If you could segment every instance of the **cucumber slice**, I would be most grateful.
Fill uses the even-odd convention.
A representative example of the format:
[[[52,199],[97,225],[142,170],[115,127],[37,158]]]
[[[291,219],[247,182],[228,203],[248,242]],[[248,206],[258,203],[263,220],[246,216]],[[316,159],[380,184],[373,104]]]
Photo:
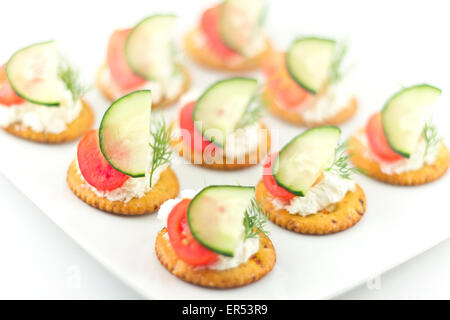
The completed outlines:
[[[305,131],[293,139],[281,149],[274,163],[273,170],[274,177],[277,183],[284,188],[295,195],[300,196],[304,196],[333,158],[335,151],[341,132],[339,128],[335,126],[320,126]]]
[[[239,121],[255,95],[257,90],[257,80],[249,78],[236,77],[219,81],[215,83],[205,91],[197,101],[193,113],[193,118],[196,128],[201,132],[204,137],[220,147],[224,147],[226,142],[226,136],[234,131]]]
[[[253,42],[254,37],[259,34],[265,14],[266,0],[225,0],[220,7],[219,33],[221,38],[226,46],[230,49],[244,56],[248,56],[252,53],[248,51],[249,44]]]
[[[386,103],[382,110],[382,118],[383,128],[387,140],[392,149],[397,153],[407,158],[413,153],[416,147],[424,126],[431,116],[432,108],[441,94],[441,90],[430,85],[424,84],[420,84],[403,89],[392,96]]]
[[[62,83],[58,76],[59,56],[56,45],[52,40],[48,42],[40,43],[29,46],[18,51],[8,60],[6,67],[6,71],[9,83],[18,96],[32,103],[49,106],[59,106],[61,97]]]
[[[317,94],[326,86],[329,74],[330,67],[334,54],[336,43],[334,40],[312,37],[306,37],[295,40],[288,50],[286,56],[286,66],[289,73],[294,80],[302,87],[313,94]]]
[[[125,56],[130,67],[135,73],[148,80],[158,80],[170,78],[174,72],[175,68],[173,57],[172,34],[176,19],[176,15],[155,15],[146,18],[137,24],[130,33],[127,38],[125,45]]]
[[[151,90],[139,90],[131,93],[120,98],[113,103],[105,113],[100,124],[99,133],[100,148],[107,161],[117,170],[131,177],[144,177],[149,158],[151,99]]]
[[[224,185],[222,186],[210,186],[205,188],[193,198],[189,206],[187,214],[187,218],[190,230],[193,236],[205,247],[213,251],[226,256],[233,256],[237,246],[242,237],[243,222],[245,211],[250,204],[251,199],[254,197],[255,187],[232,186]]]

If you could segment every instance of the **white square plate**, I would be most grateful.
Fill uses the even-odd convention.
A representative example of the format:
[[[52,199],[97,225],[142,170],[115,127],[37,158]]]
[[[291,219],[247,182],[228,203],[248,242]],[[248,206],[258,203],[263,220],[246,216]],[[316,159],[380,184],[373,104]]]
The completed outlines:
[[[7,177],[56,223],[93,256],[125,282],[148,298],[167,299],[236,299],[245,298],[258,299],[323,298],[335,296],[401,263],[449,237],[450,212],[446,203],[449,187],[449,174],[431,184],[413,188],[392,186],[376,182],[364,176],[355,177],[367,195],[368,209],[362,220],[350,230],[329,236],[305,236],[286,231],[270,223],[271,238],[277,251],[277,263],[272,272],[260,281],[247,287],[230,290],[213,290],[197,287],[178,280],[161,266],[154,253],[154,240],[161,226],[155,215],[130,218],[110,215],[91,208],[72,194],[65,182],[67,167],[76,154],[76,143],[54,146],[31,143],[0,132],[0,171]],[[449,45],[442,40],[448,27],[444,25],[446,8],[410,1],[407,16],[402,5],[380,0],[373,8],[358,1],[333,1],[295,2],[287,1],[272,2],[266,28],[277,46],[284,48],[294,36],[302,34],[320,34],[350,38],[352,51],[351,56],[357,64],[352,73],[356,93],[360,101],[360,109],[355,118],[342,126],[344,138],[363,125],[372,112],[381,108],[388,96],[403,84],[428,81],[448,92],[448,75],[441,71],[449,69]],[[64,2],[44,1],[38,2],[8,2],[9,12],[19,12],[18,7],[27,8],[20,17],[9,14],[0,21],[1,30],[6,30],[20,19],[21,27],[2,37],[1,61],[5,61],[13,51],[27,44],[51,38],[61,40],[69,55],[82,68],[87,79],[93,79],[96,69],[104,58],[107,40],[113,29],[135,23],[146,13],[177,12],[180,17],[180,34],[192,26],[209,1],[167,1],[163,3],[127,1],[126,8],[112,5],[106,8],[104,2],[90,2],[88,11],[81,0],[69,6]],[[176,157],[174,167],[183,189],[200,188],[209,184],[225,183],[256,184],[260,177],[260,166],[237,172],[216,172],[184,164]],[[268,116],[266,122],[272,130],[275,150],[304,129],[287,125]],[[204,71],[188,62],[193,78],[193,92],[200,92],[213,81],[225,77],[224,74]],[[436,110],[435,118],[443,136],[449,136],[450,109],[443,102]],[[109,104],[94,90],[87,96],[95,110],[98,123]],[[179,105],[162,112],[167,119],[172,119]]]

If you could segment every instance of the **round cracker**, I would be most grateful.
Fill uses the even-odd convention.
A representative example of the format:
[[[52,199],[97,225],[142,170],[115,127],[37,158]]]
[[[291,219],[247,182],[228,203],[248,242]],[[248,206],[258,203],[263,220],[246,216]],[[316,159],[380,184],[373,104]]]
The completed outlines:
[[[142,198],[134,198],[127,202],[119,201],[111,201],[106,198],[98,196],[86,183],[79,173],[76,162],[74,159],[68,168],[67,177],[67,182],[70,188],[76,196],[86,203],[100,210],[111,213],[125,215],[141,215],[156,212],[164,202],[177,196],[179,192],[179,185],[178,180],[174,172],[169,168],[162,172],[158,181],[151,190],[146,193]]]
[[[100,68],[97,73],[96,81],[96,85],[102,93],[109,101],[114,102],[118,98],[124,95],[130,91],[124,90],[117,98],[117,90],[121,90],[109,81],[105,81],[104,73],[108,72],[108,67],[105,62]],[[185,80],[183,84],[182,88],[179,94],[175,97],[171,99],[164,98],[157,103],[152,103],[152,109],[163,108],[174,104],[180,99],[183,94],[187,92],[190,86],[191,82],[189,73],[186,67],[180,65],[176,65],[182,73]]]
[[[333,116],[323,121],[317,122],[310,122],[304,119],[300,113],[293,111],[281,106],[276,100],[272,92],[266,87],[263,91],[262,96],[267,106],[268,111],[285,121],[289,123],[301,126],[313,127],[323,125],[337,125],[345,122],[353,116],[357,110],[358,104],[356,97],[351,97],[349,101],[347,106]]]
[[[14,123],[3,129],[9,133],[27,140],[44,143],[53,144],[57,144],[72,141],[77,139],[86,133],[92,126],[94,119],[93,111],[90,106],[86,101],[82,100],[82,108],[78,117],[68,124],[66,129],[63,132],[55,134],[56,133],[36,132],[29,127],[25,127],[19,123]]]
[[[396,185],[411,186],[419,185],[431,182],[443,176],[447,171],[450,164],[450,155],[449,151],[443,142],[441,142],[437,156],[433,164],[428,165],[426,164],[417,170],[408,171],[397,174],[387,174],[382,171],[380,165],[377,161],[365,157],[367,150],[361,141],[354,135],[350,137],[348,145],[348,152],[351,156],[351,160],[353,164],[367,175],[373,178],[383,182]],[[363,129],[358,133],[361,134],[364,129]]]
[[[237,267],[225,270],[214,270],[205,268],[201,268],[190,265],[179,259],[171,245],[166,235],[168,229],[164,228],[157,235],[155,246],[156,255],[163,266],[174,275],[182,280],[196,285],[213,288],[233,288],[247,285],[260,279],[270,272],[274,267],[276,260],[276,252],[270,239],[266,237],[260,237],[259,244],[259,249],[247,262],[243,263]]]
[[[228,62],[228,63],[219,57],[205,44],[199,44],[198,38],[201,33],[200,29],[194,29],[187,34],[184,40],[184,46],[188,55],[198,64],[211,69],[230,72],[242,72],[253,71],[258,68],[265,54],[271,51],[272,47],[270,41],[266,38],[266,49],[260,53],[253,57],[240,60],[232,63]]]
[[[174,139],[170,141],[171,147],[178,152],[180,156],[190,160],[190,162],[208,169],[221,170],[239,170],[254,166],[264,159],[267,154],[270,150],[271,144],[271,137],[268,129],[262,122],[260,125],[260,143],[256,149],[250,153],[246,154],[239,162],[237,158],[229,159],[224,155],[219,162],[212,162],[203,155],[203,153],[196,150],[192,150],[189,146],[184,143],[182,138]]]
[[[348,191],[344,198],[339,202],[335,204],[330,208],[325,209],[315,214],[305,216],[291,214],[286,210],[282,209],[278,210],[274,208],[272,201],[273,197],[266,188],[262,180],[256,185],[256,200],[262,203],[262,207],[269,215],[269,219],[276,224],[284,228],[295,232],[304,234],[321,235],[336,233],[347,229],[356,224],[362,217],[366,210],[366,197],[361,187],[356,185],[355,191]]]

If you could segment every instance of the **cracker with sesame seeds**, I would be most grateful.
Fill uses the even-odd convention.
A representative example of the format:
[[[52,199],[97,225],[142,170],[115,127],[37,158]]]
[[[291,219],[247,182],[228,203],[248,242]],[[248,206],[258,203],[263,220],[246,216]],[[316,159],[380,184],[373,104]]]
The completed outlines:
[[[351,160],[354,165],[367,175],[377,180],[390,184],[408,186],[413,186],[428,183],[436,180],[446,173],[450,164],[450,154],[448,149],[443,142],[441,142],[437,156],[433,164],[424,164],[420,169],[391,174],[384,173],[381,168],[379,163],[375,160],[366,158],[364,155],[366,154],[366,148],[360,140],[354,135],[349,139],[348,148],[348,152],[351,156]],[[364,129],[361,129],[359,133],[361,134]]]
[[[189,146],[184,143],[182,137],[178,137],[170,141],[172,148],[181,156],[189,160],[194,164],[199,165],[205,168],[219,170],[237,170],[251,167],[259,163],[269,153],[271,145],[271,137],[268,128],[262,123],[260,123],[260,127],[259,134],[260,132],[259,144],[256,150],[246,154],[242,159],[233,158],[233,159],[228,158],[224,155],[218,158],[213,156],[209,157],[203,153],[196,150],[192,150]]]
[[[158,210],[164,202],[177,196],[179,192],[179,182],[174,172],[169,168],[162,172],[158,181],[142,198],[134,198],[127,202],[121,201],[111,201],[104,197],[98,196],[87,184],[82,178],[78,170],[77,165],[74,159],[68,168],[67,177],[67,182],[70,188],[76,196],[86,203],[96,208],[106,212],[123,215],[140,215],[152,213]]]
[[[30,127],[26,127],[19,123],[14,123],[3,129],[11,134],[24,139],[36,142],[51,144],[57,144],[72,141],[77,139],[86,133],[91,127],[94,120],[94,115],[90,105],[86,101],[82,100],[82,108],[78,117],[68,124],[66,129],[60,133],[35,132]]]
[[[262,203],[262,207],[269,215],[270,220],[281,227],[295,232],[304,234],[321,235],[336,233],[347,229],[359,222],[366,210],[366,197],[361,187],[357,184],[354,191],[348,191],[344,198],[339,202],[326,209],[320,211],[320,212],[306,216],[291,214],[285,209],[276,210],[271,200],[273,197],[266,188],[261,180],[256,187],[256,197],[257,201]]]
[[[264,56],[273,49],[268,39],[266,39],[266,49],[252,58],[242,58],[242,60],[229,62],[224,60],[219,57],[205,44],[198,41],[198,37],[202,36],[200,29],[194,29],[187,34],[184,40],[184,46],[187,53],[196,63],[205,67],[221,71],[236,72],[252,71],[258,68]]]
[[[223,270],[216,270],[205,268],[201,268],[190,265],[179,259],[171,245],[167,235],[167,229],[163,228],[157,235],[155,246],[156,255],[163,266],[171,273],[180,279],[193,284],[205,287],[226,289],[224,288],[233,288],[247,285],[260,279],[269,273],[274,267],[276,260],[276,252],[270,239],[264,236],[260,237],[259,244],[259,250],[244,263],[234,268]]]
[[[304,119],[300,113],[288,109],[279,105],[270,90],[266,87],[263,91],[262,96],[265,103],[269,112],[278,117],[286,122],[297,125],[302,126],[311,127],[323,125],[337,125],[347,121],[356,113],[358,107],[358,103],[356,97],[353,97],[349,100],[348,105],[335,115],[323,121],[319,122],[310,122]]]
[[[101,66],[97,73],[96,85],[102,93],[109,101],[113,102],[121,96],[126,94],[128,92],[124,92],[119,94],[117,92],[118,89],[105,80],[105,73],[108,72],[108,67],[106,63]],[[184,82],[181,90],[177,96],[173,98],[169,99],[165,98],[160,101],[156,103],[152,103],[152,109],[158,109],[170,106],[176,103],[181,97],[185,93],[189,90],[191,82],[189,73],[187,69],[183,66],[177,64],[177,67],[181,72],[183,74]]]

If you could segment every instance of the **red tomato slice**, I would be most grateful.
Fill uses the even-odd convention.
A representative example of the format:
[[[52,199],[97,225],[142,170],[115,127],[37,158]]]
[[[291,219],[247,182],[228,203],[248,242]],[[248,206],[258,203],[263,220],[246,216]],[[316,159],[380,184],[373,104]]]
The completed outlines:
[[[263,166],[263,182],[267,190],[273,195],[278,198],[282,199],[289,200],[295,197],[295,195],[278,185],[274,177],[273,178],[272,170],[273,164],[276,158],[278,153],[272,153],[267,159]]]
[[[239,54],[225,46],[220,36],[219,31],[219,25],[220,5],[219,5],[206,10],[201,17],[200,26],[206,38],[208,46],[220,57],[224,59],[231,59],[235,57],[239,57]]]
[[[215,253],[202,246],[191,234],[187,220],[187,212],[191,199],[184,199],[176,205],[169,214],[167,221],[167,226],[170,242],[178,257],[185,262],[194,266],[200,266],[209,264],[218,260],[218,255]]]
[[[132,29],[116,30],[111,36],[109,42],[107,54],[107,63],[109,67],[112,77],[115,83],[121,88],[125,90],[133,89],[138,87],[146,83],[146,79],[143,78],[134,73],[130,68],[126,59],[124,50],[125,44],[127,37],[131,30]]]
[[[366,128],[366,133],[371,150],[379,157],[384,161],[391,162],[403,159],[403,157],[392,150],[387,140],[383,129],[381,112],[376,112],[378,113],[373,114],[367,123]]]
[[[8,106],[9,106],[22,103],[26,100],[24,100],[15,93],[10,84],[7,77],[6,72],[6,64],[5,64],[0,67],[0,104]]]
[[[284,106],[289,108],[293,108],[297,107],[311,95],[296,83],[289,74],[285,65],[285,53],[273,53],[262,62],[261,68],[267,79],[267,86],[274,94],[276,99]]]
[[[211,142],[204,138],[200,132],[195,128],[194,123],[192,116],[195,106],[195,101],[188,103],[181,109],[180,114],[180,128],[186,132],[182,133],[183,141],[194,150],[203,151],[210,145],[212,145],[208,149],[214,148]]]
[[[81,172],[85,180],[92,186],[101,191],[110,191],[120,187],[129,179],[129,177],[113,168],[106,160],[101,152],[99,145],[99,138],[97,130],[91,130],[80,140],[77,151],[78,164]]]

